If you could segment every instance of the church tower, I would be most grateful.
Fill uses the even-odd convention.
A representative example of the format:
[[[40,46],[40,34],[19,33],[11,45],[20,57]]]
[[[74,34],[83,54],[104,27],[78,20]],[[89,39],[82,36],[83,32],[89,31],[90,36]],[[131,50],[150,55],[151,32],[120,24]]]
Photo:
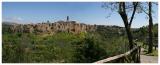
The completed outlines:
[[[69,20],[69,16],[67,16],[67,21],[66,19],[67,23]]]

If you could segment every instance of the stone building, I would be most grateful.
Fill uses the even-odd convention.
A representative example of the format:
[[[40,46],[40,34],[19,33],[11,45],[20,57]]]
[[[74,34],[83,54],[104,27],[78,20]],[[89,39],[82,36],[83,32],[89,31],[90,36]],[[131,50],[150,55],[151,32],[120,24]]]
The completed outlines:
[[[69,20],[69,16],[67,16],[67,20],[65,21],[58,21],[54,23],[45,23],[31,24],[22,24],[24,25],[20,24],[12,25],[10,29],[11,29],[12,32],[28,33],[51,33],[64,32],[77,33],[84,32],[88,32],[95,31],[96,27],[96,25],[89,25],[81,23],[77,23],[76,21],[71,21]]]

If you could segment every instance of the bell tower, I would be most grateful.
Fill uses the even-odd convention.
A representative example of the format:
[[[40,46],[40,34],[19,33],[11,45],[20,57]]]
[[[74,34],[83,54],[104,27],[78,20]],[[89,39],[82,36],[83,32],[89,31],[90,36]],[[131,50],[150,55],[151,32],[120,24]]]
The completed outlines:
[[[65,21],[69,21],[69,16],[67,16],[67,20]]]

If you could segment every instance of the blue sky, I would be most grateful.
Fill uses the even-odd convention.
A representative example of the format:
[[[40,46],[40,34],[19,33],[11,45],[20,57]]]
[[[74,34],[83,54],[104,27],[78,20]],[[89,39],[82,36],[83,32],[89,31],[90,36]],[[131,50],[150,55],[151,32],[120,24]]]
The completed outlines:
[[[52,22],[55,22],[59,20],[66,20],[66,16],[70,16],[70,20],[73,20],[82,23],[90,24],[107,25],[113,25],[124,26],[123,22],[120,16],[117,12],[113,12],[111,16],[112,17],[106,18],[108,15],[108,11],[101,7],[101,5],[104,3],[100,2],[3,2],[2,5],[2,20],[5,21],[11,21],[21,23],[38,23],[45,22],[48,20]],[[148,21],[144,13],[140,14],[136,14],[136,16],[133,22],[132,27],[137,28],[137,27],[141,27],[145,25],[148,25]],[[153,9],[155,9],[154,22],[155,23],[159,22],[158,21],[157,19],[158,15],[158,8],[154,6]]]

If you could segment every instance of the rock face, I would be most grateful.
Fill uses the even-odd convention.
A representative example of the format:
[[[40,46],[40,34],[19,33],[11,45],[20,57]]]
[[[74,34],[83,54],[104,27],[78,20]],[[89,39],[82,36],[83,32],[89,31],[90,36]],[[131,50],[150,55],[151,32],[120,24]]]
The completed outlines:
[[[53,34],[59,32],[69,32],[73,33],[88,32],[92,32],[96,30],[96,25],[89,25],[81,23],[76,23],[76,21],[66,21],[68,22],[63,21],[59,21],[54,23],[48,23],[50,22],[45,23],[31,24],[16,24],[11,26],[10,29],[13,33],[19,32],[20,33],[39,33],[37,34],[46,33]]]

